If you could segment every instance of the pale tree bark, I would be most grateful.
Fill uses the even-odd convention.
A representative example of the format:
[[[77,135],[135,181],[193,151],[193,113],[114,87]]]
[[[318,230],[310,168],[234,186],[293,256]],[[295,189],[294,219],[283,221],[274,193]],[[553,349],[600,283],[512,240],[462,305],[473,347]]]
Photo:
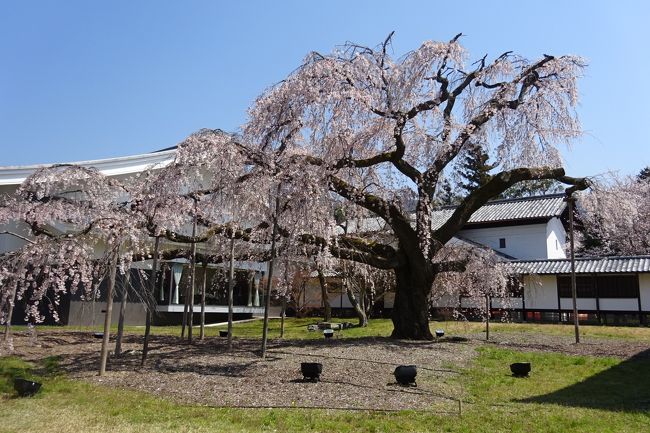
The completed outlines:
[[[145,299],[146,317],[145,330],[141,362],[142,367],[145,364],[148,354],[153,309],[155,305],[155,288],[158,268],[159,250],[160,237],[156,236],[155,240],[153,261],[152,268],[152,274],[149,283],[149,291],[146,301]]]
[[[354,309],[358,319],[359,320],[358,325],[360,327],[365,327],[368,325],[368,321],[367,316],[365,310],[358,300],[354,292],[346,278],[344,278],[343,283],[347,296]],[[359,296],[362,297],[363,293]]]
[[[105,375],[108,356],[108,350],[113,302],[113,298],[116,275],[118,255],[118,251],[114,251],[109,266],[109,280],[107,292],[106,308],[106,312],[104,324],[103,338],[102,343],[100,357],[100,364],[99,375],[101,376]]]
[[[283,295],[282,303],[281,314],[280,335],[280,339],[284,338],[285,326],[286,306],[286,299]]]
[[[13,285],[12,292],[9,299],[7,303],[7,314],[5,323],[4,338],[4,342],[8,342],[11,336],[11,324],[13,315],[13,311],[15,307],[15,303],[17,291],[17,283]]]
[[[130,282],[130,270],[127,270],[125,276],[124,282],[122,286],[120,307],[118,323],[118,328],[116,338],[115,350],[114,352],[115,356],[121,356],[122,352],[122,342],[124,331],[125,311],[127,307],[128,294],[129,290]]]
[[[231,237],[230,250],[229,274],[228,295],[228,323],[227,327],[228,335],[227,347],[229,351],[232,350],[232,339],[233,317],[233,302],[234,280],[234,252],[235,238]]]
[[[202,269],[203,271],[202,277],[201,292],[201,304],[200,309],[201,307],[200,318],[200,334],[199,339],[204,341],[205,335],[205,309],[206,295],[207,275],[208,265],[207,261],[204,261]]]
[[[271,242],[271,255],[268,267],[268,278],[266,290],[263,325],[261,357],[265,358],[267,349],[268,335],[268,329],[269,315],[271,291],[272,286],[273,270],[276,253],[276,239],[278,232],[278,223],[277,219],[279,204],[279,196],[276,195],[273,223],[272,237]],[[280,189],[278,185],[278,194]]]
[[[323,308],[323,313],[324,321],[327,322],[331,321],[332,317],[332,312],[331,305],[329,300],[328,291],[328,284],[322,268],[319,266],[317,269],[317,273],[321,290],[321,296]]]
[[[188,318],[188,339],[189,343],[192,343],[193,337],[194,302],[195,284],[196,258],[196,243],[192,243],[191,253],[190,274],[190,283],[188,288],[189,298],[188,303],[189,307]]]
[[[190,281],[186,290],[182,325],[181,334],[181,338],[184,338],[186,325],[188,328],[187,333],[188,335],[188,342],[192,342],[193,310],[195,270],[196,256],[196,240],[195,242],[197,223],[197,213],[196,215],[197,202],[195,198],[194,203],[194,211],[192,227],[192,237],[190,257]]]
[[[491,307],[490,296],[491,295],[487,294],[485,295],[486,303],[485,325],[486,339],[486,341],[488,341],[490,336],[490,327]]]
[[[189,294],[189,286],[186,286],[184,292],[183,291],[184,300],[183,304],[184,304],[181,329],[181,339],[185,338],[186,329],[188,320],[188,312],[189,306],[188,302]]]

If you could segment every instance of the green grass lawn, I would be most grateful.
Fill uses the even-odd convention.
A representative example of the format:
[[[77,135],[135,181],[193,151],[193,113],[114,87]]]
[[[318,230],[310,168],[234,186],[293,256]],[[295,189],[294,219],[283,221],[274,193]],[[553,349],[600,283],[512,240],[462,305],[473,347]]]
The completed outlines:
[[[618,339],[633,341],[650,341],[650,327],[625,327],[582,325],[580,329],[583,337]],[[491,333],[537,333],[570,337],[574,335],[574,329],[572,325],[562,324],[500,323],[502,322],[490,323]],[[339,337],[348,338],[390,336],[393,326],[390,319],[371,319],[367,328],[353,328],[342,331]],[[318,332],[309,332],[306,326],[321,320],[318,318],[286,318],[285,323],[285,330],[284,339],[316,339],[323,338],[322,333]],[[432,331],[439,328],[444,329],[448,335],[463,335],[483,332],[485,324],[476,322],[445,321],[447,322],[430,322]],[[235,324],[233,332],[234,337],[261,338],[262,332],[262,320],[253,321]],[[181,326],[153,326],[152,333],[158,335],[180,335]],[[47,326],[38,329],[55,330],[59,329],[85,331],[102,331],[102,326],[90,327],[65,327]],[[271,319],[269,325],[269,338],[278,338],[280,334],[280,319]],[[206,327],[206,336],[210,337],[217,336],[220,330],[226,330],[225,326]],[[126,326],[126,332],[133,334],[144,334],[144,327],[138,326]],[[352,319],[332,319],[336,322],[345,321],[357,322]],[[23,331],[25,327],[15,326],[16,331]],[[194,335],[198,337],[198,328],[194,328]],[[112,333],[116,333],[116,324],[112,329]]]
[[[433,407],[431,411],[373,412],[290,409],[229,409],[182,405],[134,391],[108,388],[68,379],[57,371],[56,360],[49,358],[37,365],[32,365],[14,357],[0,358],[0,432],[89,432],[112,431],[141,433],[171,431],[196,432],[245,432],[252,431],[385,432],[438,431],[463,432],[650,432],[650,359],[621,360],[549,353],[526,353],[482,346],[474,363],[449,385],[456,387],[462,400],[462,418],[458,412],[458,403],[452,401]],[[10,382],[14,376],[26,376],[43,382],[43,390],[32,398],[18,398],[13,395]],[[509,374],[508,366],[513,361],[531,360],[534,370],[529,378],[514,378]],[[245,325],[253,333],[256,329],[253,325]]]

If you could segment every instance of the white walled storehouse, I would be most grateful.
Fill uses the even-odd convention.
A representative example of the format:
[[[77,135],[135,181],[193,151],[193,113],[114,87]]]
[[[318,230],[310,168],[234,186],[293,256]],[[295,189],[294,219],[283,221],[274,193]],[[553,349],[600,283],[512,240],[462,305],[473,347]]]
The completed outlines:
[[[518,290],[509,303],[513,318],[530,321],[565,322],[572,320],[572,305],[570,279],[570,262],[566,254],[568,209],[563,194],[549,195],[489,202],[474,213],[457,238],[487,247],[495,251],[501,259],[512,264],[513,274],[521,276],[524,290]],[[634,324],[650,324],[650,256],[632,257],[593,257],[576,259],[577,287],[577,302],[580,320],[599,323]],[[433,212],[434,225],[440,226],[452,215],[453,206]],[[495,314],[499,314],[499,299],[494,299],[492,304]],[[459,298],[457,306],[462,308],[472,303]]]
[[[473,213],[465,227],[457,234],[458,238],[472,241],[490,248],[499,253],[518,259],[557,259],[566,258],[565,248],[566,234],[562,219],[567,217],[566,205],[563,194],[550,195],[517,199],[491,201]],[[448,207],[433,212],[432,218],[434,229],[442,226],[453,213],[455,207]]]

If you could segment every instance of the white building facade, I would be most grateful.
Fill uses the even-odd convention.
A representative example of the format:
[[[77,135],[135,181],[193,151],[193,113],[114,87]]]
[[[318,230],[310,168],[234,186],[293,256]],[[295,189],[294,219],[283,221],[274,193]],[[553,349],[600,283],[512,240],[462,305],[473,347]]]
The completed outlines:
[[[567,206],[562,194],[489,202],[474,213],[466,225],[457,235],[457,240],[469,242],[491,249],[513,266],[513,272],[522,276],[524,288],[507,303],[514,317],[522,320],[560,322],[571,320],[572,303],[567,288],[569,261],[566,257],[567,233],[565,227],[568,215]],[[581,320],[602,323],[650,324],[650,256],[637,257],[615,257],[583,258],[577,259],[578,289],[578,306]],[[94,167],[104,174],[122,180],[153,167],[162,167],[172,162],[175,156],[175,148],[141,155],[70,163],[87,167]],[[158,317],[170,319],[182,312],[182,286],[186,280],[183,273],[188,265],[181,260],[164,264],[157,283],[159,294]],[[266,264],[242,262],[239,266],[241,287],[235,312],[242,315],[260,314],[262,310],[260,284]],[[0,167],[0,194],[12,194],[27,177],[43,165]],[[72,299],[69,304],[67,317],[70,324],[93,324],[102,313],[100,308]],[[0,227],[0,254],[20,248],[25,242],[19,238],[2,232],[7,231],[29,237],[29,229],[13,223]],[[471,309],[473,299],[446,299],[433,309],[453,308]],[[137,324],[144,321],[144,309],[135,301],[127,311],[127,323]],[[434,228],[443,224],[453,213],[453,206],[433,212],[432,218]],[[342,309],[352,308],[347,296],[340,292],[333,295],[332,307]],[[222,314],[226,312],[226,304],[216,297],[207,308],[207,313]],[[219,272],[220,266],[210,265],[206,272],[211,280]],[[495,316],[500,312],[504,300],[494,299],[492,305]],[[384,309],[391,310],[393,297],[387,294],[384,300]],[[149,261],[137,265],[145,270],[151,267]],[[368,219],[368,225],[373,226],[380,224],[374,219]]]
[[[476,212],[457,236],[493,250],[513,267],[513,274],[520,275],[524,288],[505,304],[499,299],[492,299],[493,314],[499,316],[502,305],[508,305],[510,314],[516,319],[528,321],[561,322],[572,321],[573,310],[570,281],[570,261],[567,257],[567,232],[565,227],[568,217],[568,209],[562,193],[542,196],[489,202]],[[607,324],[650,324],[650,256],[629,257],[589,257],[576,259],[577,289],[577,303],[580,321]],[[444,305],[435,305],[433,309],[455,306],[462,309],[471,309],[473,299],[461,299],[455,300],[445,300]],[[434,212],[434,222],[441,226],[453,212],[453,207]]]
[[[158,323],[178,323],[183,313],[185,291],[189,278],[189,264],[187,259],[176,259],[169,261],[163,261],[156,277],[156,288],[157,314],[153,320]],[[173,162],[177,151],[173,148],[140,155],[66,163],[96,169],[104,175],[128,182],[129,177],[136,175],[147,170],[161,168]],[[245,318],[255,315],[263,314],[263,301],[262,278],[266,269],[266,263],[236,262],[235,299],[234,313],[236,318]],[[62,324],[79,325],[92,325],[101,323],[104,315],[105,292],[100,285],[99,296],[94,302],[81,300],[79,295],[64,297],[59,308],[59,316]],[[208,297],[205,313],[208,320],[222,320],[228,312],[227,301],[223,295],[226,285],[224,264],[209,264],[204,268],[198,265],[196,282],[202,282],[204,272],[207,287],[214,294]],[[129,287],[132,292],[126,306],[125,323],[129,325],[142,325],[145,320],[145,309],[136,293],[144,288],[145,281],[140,277],[142,272],[151,277],[151,259],[142,262],[134,263],[129,276]],[[25,179],[39,169],[49,165],[14,166],[0,167],[0,194],[13,194]],[[27,238],[31,237],[30,230],[24,225],[14,222],[0,226],[0,254],[19,249],[25,245],[26,241],[9,233],[14,233]],[[22,323],[23,319],[20,309],[25,307],[20,300],[15,307],[14,323]],[[118,275],[118,294],[121,286],[127,280],[124,275]],[[116,321],[119,314],[119,308],[113,308],[113,320]],[[193,299],[198,300],[198,289],[196,285]],[[197,245],[197,251],[201,251],[201,245]],[[193,310],[198,314],[198,307]]]

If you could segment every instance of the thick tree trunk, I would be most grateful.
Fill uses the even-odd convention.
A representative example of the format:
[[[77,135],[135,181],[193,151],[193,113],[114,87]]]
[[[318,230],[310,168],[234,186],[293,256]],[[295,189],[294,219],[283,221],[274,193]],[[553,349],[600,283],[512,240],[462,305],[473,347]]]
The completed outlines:
[[[392,315],[394,328],[391,338],[422,340],[432,340],[433,336],[429,330],[428,313],[429,306],[428,297],[434,277],[432,271],[425,265],[416,265],[406,262],[395,269],[396,281],[396,291]]]
[[[328,287],[326,279],[323,272],[320,266],[317,270],[318,277],[321,288],[321,293],[322,301],[324,312],[324,321],[327,322],[331,321],[332,315],[331,306],[329,301],[328,292]]]

